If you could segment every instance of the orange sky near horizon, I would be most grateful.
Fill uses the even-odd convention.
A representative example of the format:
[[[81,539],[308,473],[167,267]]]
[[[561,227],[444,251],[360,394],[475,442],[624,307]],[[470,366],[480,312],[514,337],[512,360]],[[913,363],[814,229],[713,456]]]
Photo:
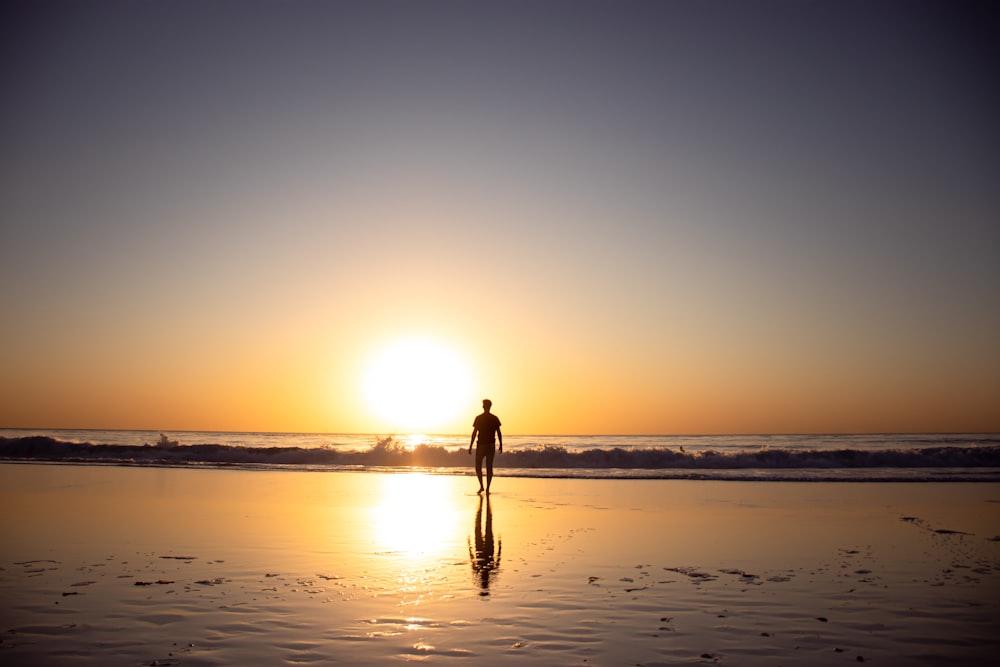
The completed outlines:
[[[993,178],[1000,166],[1000,95],[983,63],[995,62],[996,42],[974,3],[860,7],[818,3],[721,3],[718,13],[702,3],[578,2],[568,15],[554,3],[399,3],[391,2],[241,3],[238,8],[154,3],[49,7],[12,3],[0,19],[0,42],[8,44],[0,171],[0,427],[371,433],[466,433],[486,396],[509,434],[686,434],[1000,431],[1000,197]],[[431,423],[378,410],[364,390],[372,362],[388,345],[413,338],[437,342],[467,365],[468,385]],[[448,378],[432,372],[407,384],[415,402],[450,393]]]
[[[970,386],[962,370],[914,370],[906,375],[862,373],[855,367],[838,369],[830,362],[819,372],[805,350],[801,351],[804,368],[778,372],[763,359],[745,363],[715,355],[718,348],[690,341],[674,341],[677,352],[646,360],[640,350],[584,363],[594,352],[549,335],[518,344],[505,343],[503,332],[477,339],[471,327],[435,332],[440,343],[452,346],[468,363],[473,385],[455,417],[437,425],[394,423],[380,418],[365,401],[362,390],[367,363],[402,330],[390,327],[384,341],[366,339],[359,331],[353,338],[312,327],[307,337],[264,331],[234,347],[220,340],[209,358],[171,352],[176,344],[167,332],[140,335],[139,349],[163,350],[162,357],[141,351],[118,367],[112,363],[121,350],[105,350],[105,360],[72,358],[71,351],[48,350],[46,362],[22,373],[36,385],[20,384],[17,393],[4,389],[2,414],[4,427],[376,433],[466,433],[483,397],[490,397],[509,434],[683,434],[887,432],[996,432],[995,388]],[[415,327],[414,331],[431,337],[429,330]]]

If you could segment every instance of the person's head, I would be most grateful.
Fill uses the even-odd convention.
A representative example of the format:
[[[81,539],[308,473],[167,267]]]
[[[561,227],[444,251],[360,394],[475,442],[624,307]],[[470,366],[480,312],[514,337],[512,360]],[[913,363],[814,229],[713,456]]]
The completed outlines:
[[[493,402],[489,399],[484,399],[482,402],[483,407],[484,411],[489,412],[491,408]]]

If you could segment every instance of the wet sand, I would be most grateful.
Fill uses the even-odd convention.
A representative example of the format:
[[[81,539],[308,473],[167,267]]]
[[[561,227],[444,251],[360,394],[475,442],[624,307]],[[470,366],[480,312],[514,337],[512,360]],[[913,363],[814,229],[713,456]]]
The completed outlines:
[[[629,665],[716,664],[745,665],[980,665],[992,660],[1000,647],[1000,484],[807,483],[528,479],[497,478],[488,503],[475,494],[475,477],[369,473],[324,473],[1,464],[0,474],[0,662],[11,665],[167,665],[378,664],[414,660],[442,664]]]

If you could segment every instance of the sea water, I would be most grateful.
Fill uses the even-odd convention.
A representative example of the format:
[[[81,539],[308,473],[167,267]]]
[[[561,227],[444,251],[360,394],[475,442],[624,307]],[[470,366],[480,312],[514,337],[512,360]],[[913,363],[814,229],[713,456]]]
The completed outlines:
[[[1000,481],[1000,434],[921,434],[710,435],[505,435],[504,452],[496,458],[498,474],[539,477],[650,478],[683,479],[833,481]],[[469,473],[468,435],[397,435],[234,432],[0,429],[0,460],[122,465],[231,467],[259,469],[419,471],[438,473]]]

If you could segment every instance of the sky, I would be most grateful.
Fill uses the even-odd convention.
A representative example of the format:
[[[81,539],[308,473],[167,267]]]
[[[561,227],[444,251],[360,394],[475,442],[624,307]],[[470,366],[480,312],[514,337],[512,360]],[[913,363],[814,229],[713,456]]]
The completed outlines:
[[[392,433],[468,433],[482,397],[491,398],[508,434],[633,434],[1000,431],[1000,113],[998,16],[988,2],[861,1],[505,2],[105,2],[4,1],[0,13],[0,427]],[[373,368],[402,345],[420,358],[388,364],[418,369],[398,382],[428,420],[371,393]]]

